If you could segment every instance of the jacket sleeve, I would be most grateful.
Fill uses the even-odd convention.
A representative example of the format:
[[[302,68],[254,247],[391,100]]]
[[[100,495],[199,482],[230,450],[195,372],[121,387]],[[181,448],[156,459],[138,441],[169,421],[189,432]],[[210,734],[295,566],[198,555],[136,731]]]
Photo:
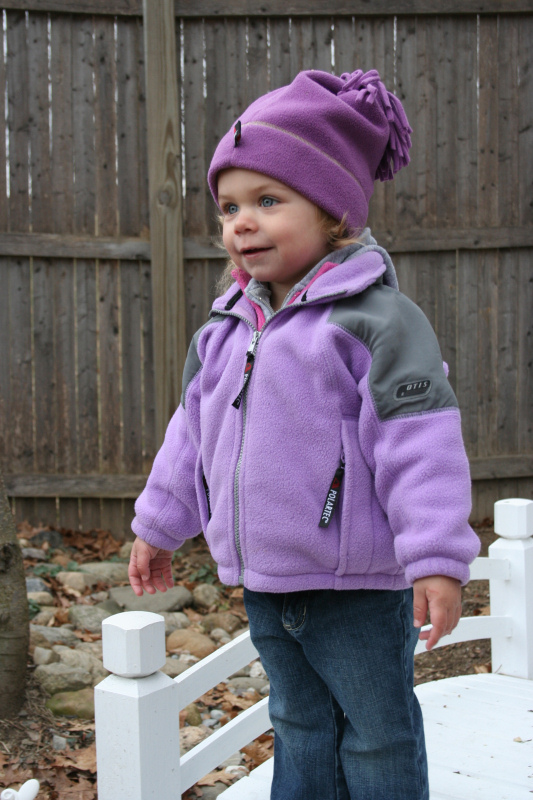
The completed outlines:
[[[156,457],[145,488],[135,503],[136,515],[131,525],[135,534],[150,544],[166,549],[178,549],[185,539],[198,535],[202,529],[195,485],[195,475],[200,443],[200,380],[196,379],[203,366],[198,354],[198,343],[201,333],[212,321],[210,320],[196,332],[191,342],[184,368],[181,401],[168,426],[163,444]]]
[[[372,324],[373,311],[383,320],[384,309],[370,305],[368,341],[372,357],[369,371],[358,384],[362,400],[360,424],[360,440],[362,451],[375,477],[376,493],[393,532],[396,557],[410,584],[419,578],[438,574],[456,578],[464,584],[470,579],[468,565],[479,552],[479,539],[468,524],[471,507],[471,486],[468,461],[462,439],[460,414],[455,396],[447,379],[435,334],[421,310],[401,294],[386,297],[386,324]]]
[[[196,536],[201,530],[201,526],[194,477],[198,451],[194,441],[185,410],[181,403],[171,420],[167,429],[164,442],[156,457],[145,488],[135,503],[135,517],[132,523],[132,528],[135,534],[150,544],[168,550],[178,549],[186,538]]]

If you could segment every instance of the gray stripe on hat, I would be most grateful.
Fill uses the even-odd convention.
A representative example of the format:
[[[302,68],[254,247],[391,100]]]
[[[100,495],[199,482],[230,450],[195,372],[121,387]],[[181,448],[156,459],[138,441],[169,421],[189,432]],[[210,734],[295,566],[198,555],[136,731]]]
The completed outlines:
[[[369,386],[379,418],[383,421],[392,418],[458,406],[457,400],[444,372],[441,353],[434,331],[422,311],[404,295],[383,284],[375,284],[361,293],[337,302],[327,322],[339,326],[358,339],[370,350],[372,361],[369,377]]]
[[[195,376],[200,370],[202,366],[197,350],[199,337],[203,330],[212,323],[217,322],[221,322],[225,319],[225,315],[214,315],[194,334],[189,347],[183,372],[182,385],[181,404],[185,409],[185,399],[187,390],[191,382]]]

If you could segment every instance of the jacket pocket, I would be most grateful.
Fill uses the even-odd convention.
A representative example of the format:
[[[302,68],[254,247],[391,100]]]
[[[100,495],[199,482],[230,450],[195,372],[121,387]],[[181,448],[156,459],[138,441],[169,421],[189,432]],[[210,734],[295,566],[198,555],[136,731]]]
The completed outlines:
[[[211,511],[209,487],[206,478],[203,468],[201,456],[198,456],[195,471],[195,487],[202,530],[204,534],[211,518]]]
[[[372,559],[374,547],[374,528],[372,520],[372,474],[361,452],[358,433],[358,421],[354,418],[346,418],[342,420],[341,439],[345,463],[344,476],[339,506],[336,512],[340,517],[339,563],[336,573],[339,577],[346,574],[365,574],[369,569]]]

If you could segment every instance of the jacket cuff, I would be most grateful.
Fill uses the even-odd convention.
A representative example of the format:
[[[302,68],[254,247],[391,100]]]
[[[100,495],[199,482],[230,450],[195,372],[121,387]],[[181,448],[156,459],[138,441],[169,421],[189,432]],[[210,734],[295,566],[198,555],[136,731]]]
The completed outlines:
[[[462,586],[467,584],[470,578],[470,573],[469,566],[463,562],[458,561],[441,557],[434,557],[425,559],[409,564],[405,569],[405,578],[411,586],[418,579],[432,576],[441,575],[453,578],[459,580]]]
[[[187,537],[174,538],[163,533],[146,528],[140,523],[138,518],[134,518],[131,524],[132,531],[142,540],[151,545],[163,549],[173,551],[179,549]]]

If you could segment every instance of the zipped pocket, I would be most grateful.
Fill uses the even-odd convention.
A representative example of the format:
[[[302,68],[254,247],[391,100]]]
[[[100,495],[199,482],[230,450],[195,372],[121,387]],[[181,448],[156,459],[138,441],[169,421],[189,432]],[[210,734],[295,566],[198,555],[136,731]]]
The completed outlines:
[[[202,481],[206,497],[208,516],[208,518],[210,521],[212,514],[211,514],[210,495],[209,489],[206,478],[204,473],[202,473]]]
[[[325,528],[329,527],[337,505],[340,494],[341,487],[345,471],[344,455],[342,453],[340,463],[336,471],[328,491],[328,493],[321,515],[321,519],[319,525],[320,528]]]

